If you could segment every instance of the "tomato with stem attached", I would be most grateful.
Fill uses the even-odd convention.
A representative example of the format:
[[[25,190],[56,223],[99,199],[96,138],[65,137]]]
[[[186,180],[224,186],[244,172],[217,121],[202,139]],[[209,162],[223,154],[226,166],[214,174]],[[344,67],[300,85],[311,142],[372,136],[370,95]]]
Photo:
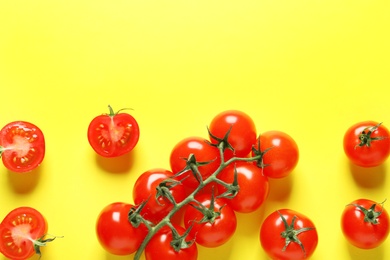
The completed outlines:
[[[269,184],[268,177],[264,176],[262,169],[251,162],[242,161],[238,161],[229,165],[218,174],[219,183],[218,188],[220,195],[217,197],[221,197],[227,194],[227,198],[232,197],[226,201],[231,207],[234,211],[242,213],[249,213],[254,211],[261,207],[267,198],[269,193]]]
[[[183,139],[178,142],[173,148],[170,155],[170,163],[171,169],[173,173],[177,173],[186,169],[187,170],[185,172],[176,178],[182,181],[183,185],[184,185],[190,189],[194,189],[198,187],[199,181],[195,177],[191,169],[187,169],[187,162],[191,154],[200,165],[198,169],[201,175],[201,178],[204,180],[217,170],[220,164],[220,155],[219,151],[217,147],[213,146],[204,138],[196,136],[192,136]]]
[[[174,204],[181,202],[186,196],[186,192],[184,186],[178,181],[173,179],[173,174],[171,171],[161,168],[155,168],[143,172],[137,179],[133,188],[133,199],[135,204],[139,205],[144,202],[146,202],[142,210],[143,217],[149,221],[156,224],[160,221],[174,208]]]
[[[15,121],[10,123],[9,123],[2,128],[0,132],[0,153],[4,166],[11,171],[16,172],[28,172],[38,167],[44,159],[45,153],[45,139],[43,133],[40,128],[33,124],[25,121]]]
[[[253,120],[250,116],[243,112],[238,110],[226,110],[216,115],[212,120],[209,126],[210,141],[215,144],[219,144],[220,140],[224,140],[225,146],[224,156],[226,160],[234,156],[240,157],[244,157],[248,156],[251,151],[252,146],[255,142],[256,138],[256,128]]]
[[[198,250],[197,246],[192,237],[188,234],[188,230],[178,225],[172,225],[173,229],[171,229],[167,226],[165,226],[156,233],[145,247],[145,259],[148,260],[196,260],[198,256]]]
[[[281,209],[274,212],[267,216],[263,222],[260,231],[260,241],[261,245],[267,254],[271,259],[288,260],[294,260],[309,259],[316,249],[318,242],[318,235],[314,223],[306,216],[296,211],[289,209]]]
[[[99,214],[96,223],[96,231],[98,240],[102,247],[108,252],[115,255],[129,255],[135,252],[139,247],[146,236],[148,231],[147,227],[142,223],[137,227],[133,226],[128,219],[128,215],[130,211],[134,206],[128,203],[120,202],[115,202],[104,207]]]
[[[134,117],[127,113],[121,113],[124,109],[120,110],[115,113],[109,105],[109,113],[97,116],[90,122],[87,134],[89,143],[96,153],[104,157],[117,157],[129,153],[136,145],[138,143],[140,132],[138,123]]]
[[[186,229],[190,228],[192,226],[190,233],[195,239],[196,243],[205,247],[217,247],[226,243],[234,235],[237,225],[237,219],[234,210],[228,205],[226,200],[221,198],[216,198],[211,194],[202,194],[195,197],[195,202],[192,202],[185,207],[184,216],[184,225]]]
[[[52,241],[56,238],[45,238],[48,228],[47,221],[41,213],[35,209],[30,207],[19,207],[9,212],[0,224],[0,251],[7,258],[15,260],[24,260],[29,258],[36,254],[41,255],[40,248],[42,246],[46,246],[47,243]]]
[[[348,128],[345,134],[344,133],[343,145],[345,153],[349,160],[354,164],[361,167],[373,167],[381,165],[389,157],[390,151],[390,132],[383,124],[372,121],[364,121],[355,124]]]
[[[366,249],[370,249],[375,248],[382,244],[385,241],[389,234],[390,227],[389,216],[386,210],[383,206],[384,202],[378,203],[368,199],[358,199],[348,204],[343,210],[341,220],[341,228],[345,237],[349,243],[359,248]]]
[[[261,155],[261,158],[256,162],[259,167],[263,167],[263,174],[270,178],[282,178],[286,177],[293,171],[297,164],[299,159],[299,150],[297,145],[295,141],[291,136],[286,133],[281,131],[274,130],[272,131],[267,131],[261,134],[258,138],[252,150],[252,156],[256,156]]]

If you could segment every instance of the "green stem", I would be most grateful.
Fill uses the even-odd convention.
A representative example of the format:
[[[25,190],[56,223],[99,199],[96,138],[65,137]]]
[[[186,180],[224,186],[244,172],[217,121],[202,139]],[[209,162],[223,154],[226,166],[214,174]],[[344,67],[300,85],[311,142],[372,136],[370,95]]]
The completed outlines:
[[[154,227],[150,227],[149,231],[147,235],[144,239],[134,256],[134,260],[139,260],[141,256],[147,245],[151,239],[160,229],[166,225],[171,225],[170,220],[173,216],[175,214],[183,207],[193,201],[197,193],[202,190],[205,186],[214,181],[220,183],[217,177],[219,173],[229,165],[237,161],[245,161],[249,162],[258,160],[261,156],[261,155],[256,156],[247,158],[245,157],[234,157],[224,162],[223,147],[223,142],[218,148],[220,149],[221,163],[217,170],[212,174],[205,180],[201,181],[196,189],[183,200],[175,205],[173,209]]]

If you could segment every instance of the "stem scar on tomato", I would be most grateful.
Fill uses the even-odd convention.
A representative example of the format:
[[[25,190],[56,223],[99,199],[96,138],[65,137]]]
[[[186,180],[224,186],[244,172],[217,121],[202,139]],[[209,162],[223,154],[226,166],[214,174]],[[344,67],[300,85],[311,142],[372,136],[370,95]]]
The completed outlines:
[[[306,257],[306,252],[304,246],[298,237],[299,234],[314,229],[313,227],[306,227],[295,230],[294,228],[297,217],[295,214],[293,217],[290,226],[287,222],[287,221],[283,215],[278,211],[278,213],[283,222],[285,229],[281,234],[281,237],[285,239],[285,244],[282,250],[283,251],[285,251],[291,242],[296,243],[300,246],[303,252],[305,257]]]
[[[372,141],[382,140],[386,138],[387,137],[380,137],[382,136],[376,137],[371,137],[371,134],[376,130],[377,130],[382,123],[383,122],[381,122],[376,125],[371,127],[367,127],[360,133],[358,137],[359,137],[360,143],[355,146],[355,150],[357,146],[358,147],[364,147],[362,146],[370,147]]]
[[[364,221],[372,224],[375,225],[379,224],[378,219],[378,218],[382,213],[384,208],[384,204],[386,200],[386,198],[383,202],[379,203],[381,206],[381,211],[375,211],[376,203],[372,204],[370,208],[368,209],[367,209],[360,205],[354,203],[352,204],[348,204],[347,206],[351,205],[356,207],[364,213]]]

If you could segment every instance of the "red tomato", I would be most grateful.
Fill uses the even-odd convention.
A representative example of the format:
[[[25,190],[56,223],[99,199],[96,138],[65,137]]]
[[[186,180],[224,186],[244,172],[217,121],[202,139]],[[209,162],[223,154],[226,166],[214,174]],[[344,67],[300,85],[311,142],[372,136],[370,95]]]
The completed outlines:
[[[194,136],[186,138],[177,143],[172,150],[170,156],[170,165],[173,172],[174,173],[180,172],[187,167],[187,160],[192,153],[195,156],[196,162],[200,163],[211,162],[204,165],[198,166],[198,169],[201,174],[203,180],[204,180],[216,171],[220,164],[220,156],[219,151],[216,147],[211,145],[203,138]],[[193,189],[198,187],[199,183],[197,179],[194,176],[191,170],[189,170],[176,178],[182,181],[183,185]]]
[[[258,167],[254,164],[250,162],[241,161],[237,161],[237,162],[226,167],[218,176],[218,178],[226,183],[232,184],[234,180],[234,173],[236,169],[237,174],[237,178],[239,190],[236,196],[226,201],[230,205],[234,211],[242,213],[247,213],[252,212],[258,209],[265,201],[268,196],[269,192],[269,185],[268,178],[262,174],[262,169]],[[221,185],[218,187],[220,194],[223,194],[227,189]]]
[[[171,244],[174,237],[170,229],[163,227],[160,231],[156,233],[146,246],[145,251],[145,259],[148,260],[196,260],[198,255],[198,251],[196,243],[192,243],[193,238],[191,236],[187,236],[183,241],[178,241],[174,244],[184,245],[183,244],[187,245],[187,248],[181,248],[176,251]],[[180,226],[174,225],[175,228],[180,236],[184,235],[186,230]]]
[[[136,181],[133,188],[133,195],[134,203],[138,205],[145,201],[148,201],[142,210],[141,215],[146,219],[156,224],[164,218],[173,208],[173,204],[165,197],[160,196],[156,201],[156,194],[158,194],[157,188],[161,182],[170,178],[174,175],[172,172],[165,169],[156,168],[147,171],[141,174]],[[170,193],[177,203],[181,202],[186,196],[186,193],[183,185],[179,184],[169,189]]]
[[[345,133],[343,143],[345,153],[351,162],[356,165],[363,167],[373,167],[382,164],[388,157],[390,153],[390,134],[388,129],[380,123],[372,121],[363,121],[365,122],[360,122],[350,127]]]
[[[264,166],[263,170],[263,174],[268,177],[273,178],[282,178],[288,176],[293,170],[296,166],[298,162],[299,156],[299,152],[298,147],[296,143],[292,137],[285,133],[280,131],[267,131],[260,135],[256,142],[255,146],[256,152],[252,152],[252,156],[260,155],[258,154],[263,152],[262,161],[258,162],[258,166]],[[260,149],[258,148],[260,143]]]
[[[261,227],[260,234],[260,242],[263,248],[270,258],[282,260],[294,260],[309,259],[316,249],[318,242],[318,234],[312,221],[304,215],[295,211],[288,209],[281,209],[270,214],[264,221]]]
[[[344,235],[351,244],[359,248],[366,249],[371,249],[377,247],[385,241],[389,233],[389,216],[383,205],[367,199],[359,199],[352,202],[346,206],[342,214],[341,221],[341,227]]]
[[[8,169],[15,172],[27,172],[32,170],[39,166],[42,161],[43,161],[45,153],[45,141],[43,133],[38,127],[31,123],[22,121],[16,121],[8,124],[1,129],[0,134],[0,155],[5,166]]]
[[[117,157],[130,152],[135,147],[138,142],[140,133],[138,124],[134,117],[126,113],[119,113],[121,110],[116,113],[115,114],[109,105],[109,114],[100,115],[94,118],[90,123],[88,129],[88,140],[91,146],[95,151],[98,154],[104,157]]]
[[[237,221],[235,213],[231,207],[227,203],[225,199],[215,199],[212,208],[211,205],[211,194],[203,194],[195,199],[203,206],[201,206],[194,202],[190,203],[194,206],[188,205],[186,205],[184,213],[184,223],[186,230],[193,224],[190,234],[198,244],[207,247],[216,247],[224,244],[234,235],[237,225]],[[203,209],[201,210],[193,207],[193,206]]]
[[[248,156],[251,150],[252,146],[255,142],[256,138],[256,128],[254,122],[251,117],[243,112],[236,110],[227,110],[215,116],[212,120],[209,127],[209,131],[211,134],[219,139],[223,139],[230,129],[230,132],[227,140],[234,150],[234,152],[229,149],[225,150],[224,157],[228,159],[234,156],[243,157]],[[211,142],[216,144],[219,142],[210,136]]]
[[[115,255],[129,255],[133,253],[138,249],[148,232],[146,226],[142,224],[136,228],[132,226],[128,219],[128,214],[133,206],[127,203],[117,202],[108,205],[101,211],[97,219],[96,230],[98,240],[102,247],[108,252]]]
[[[9,212],[0,225],[0,252],[4,254],[5,257],[15,260],[24,260],[31,257],[36,253],[40,253],[34,249],[34,243],[44,242],[42,239],[46,233],[48,228],[47,222],[42,214],[33,208],[27,207],[20,207]]]

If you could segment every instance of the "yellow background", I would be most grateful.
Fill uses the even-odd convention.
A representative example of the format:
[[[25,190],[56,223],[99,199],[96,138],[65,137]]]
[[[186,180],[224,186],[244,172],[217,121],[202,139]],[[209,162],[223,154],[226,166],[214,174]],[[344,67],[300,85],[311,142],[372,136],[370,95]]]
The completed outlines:
[[[379,202],[390,198],[389,161],[375,169],[360,169],[349,164],[342,149],[343,134],[350,125],[366,119],[381,121],[390,126],[389,102],[390,36],[390,2],[386,0],[326,0],[288,0],[195,1],[183,0],[145,1],[123,0],[110,1],[74,0],[0,0],[0,126],[15,120],[25,120],[37,124],[45,134],[47,152],[41,168],[31,173],[19,175],[0,167],[0,219],[16,206],[33,206],[46,216],[49,223],[49,233],[64,236],[43,250],[43,259],[82,259],[109,260],[132,259],[109,255],[99,246],[95,233],[95,224],[98,213],[107,204],[117,201],[132,202],[132,184],[143,171],[159,167],[169,168],[169,151],[182,138],[193,135],[206,136],[206,127],[217,113],[227,109],[240,109],[254,119],[259,133],[275,129],[287,132],[296,140],[300,149],[300,162],[289,178],[271,181],[271,193],[265,205],[255,213],[238,215],[239,225],[233,240],[217,249],[199,248],[199,259],[267,259],[259,244],[258,233],[263,219],[275,209],[291,208],[309,216],[318,227],[319,244],[312,259],[390,259],[390,239],[377,249],[366,251],[350,247],[341,234],[339,223],[343,207],[354,199],[365,197]],[[111,160],[98,158],[88,144],[86,133],[89,122],[97,115],[107,112],[108,103],[116,110],[129,107],[134,109],[131,113],[139,122],[141,133],[138,145],[129,156]],[[384,205],[390,210],[390,201]]]

